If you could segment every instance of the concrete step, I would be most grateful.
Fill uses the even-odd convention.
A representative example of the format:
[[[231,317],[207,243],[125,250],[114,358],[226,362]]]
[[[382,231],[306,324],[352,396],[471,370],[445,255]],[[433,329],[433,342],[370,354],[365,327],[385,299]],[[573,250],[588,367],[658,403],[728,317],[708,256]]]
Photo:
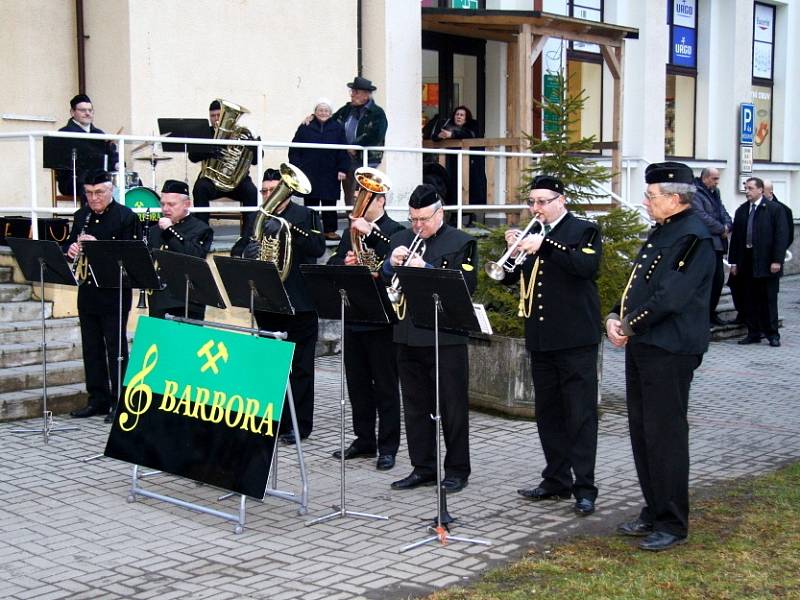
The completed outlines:
[[[12,367],[36,364],[41,364],[42,358],[41,343],[11,343],[9,344],[0,344],[0,368],[4,369]],[[47,354],[48,362],[56,362],[82,359],[81,344],[75,342],[47,341]]]
[[[30,284],[0,283],[0,302],[17,302],[31,300],[31,292],[32,292]]]
[[[8,322],[0,322],[0,342],[5,343],[41,343],[41,318],[28,321]],[[52,341],[77,342],[81,340],[78,317],[67,317],[69,318],[47,319],[45,323],[48,343]]]
[[[0,422],[12,420],[40,417],[42,413],[42,392],[40,388],[0,393]],[[48,410],[56,414],[64,414],[86,405],[87,395],[83,384],[69,384],[71,385],[48,386]],[[31,428],[39,427],[39,423],[32,423]]]
[[[7,322],[30,321],[41,317],[41,304],[37,301],[22,301],[20,302],[11,302],[0,304],[0,322]],[[49,318],[52,314],[52,302],[45,302],[45,318]]]
[[[5,368],[0,375],[0,393],[42,388],[42,367],[41,363]],[[55,386],[84,383],[83,360],[75,360],[51,362],[48,357],[47,374],[48,387]]]
[[[13,271],[11,267],[3,266],[0,269],[0,283],[6,283],[11,282],[12,278]]]

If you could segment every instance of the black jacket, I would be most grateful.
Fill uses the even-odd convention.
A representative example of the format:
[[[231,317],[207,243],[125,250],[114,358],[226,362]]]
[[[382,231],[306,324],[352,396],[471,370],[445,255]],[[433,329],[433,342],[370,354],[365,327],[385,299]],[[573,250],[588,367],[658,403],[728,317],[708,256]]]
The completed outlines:
[[[714,249],[719,252],[728,252],[728,239],[721,237],[726,227],[730,230],[732,226],[732,221],[730,216],[722,203],[718,188],[710,189],[704,185],[701,178],[695,178],[694,183],[696,187],[696,192],[693,198],[692,206],[700,220],[707,226],[712,236]]]
[[[506,276],[502,282],[510,286],[518,281],[522,271],[526,285],[531,285],[531,276],[535,262],[539,262],[534,288],[530,315],[525,321],[526,348],[531,351],[553,351],[598,344],[601,337],[601,319],[599,297],[596,283],[602,252],[602,243],[599,229],[595,224],[567,213],[557,225],[545,238],[537,254],[528,257],[524,263]]]
[[[312,210],[290,201],[286,209],[278,215],[296,227],[292,229],[292,251],[293,255],[289,273],[284,285],[289,298],[296,312],[305,312],[314,311],[315,307],[299,268],[300,264],[316,264],[316,259],[322,256],[325,251],[325,244],[319,214]],[[245,230],[244,239],[250,240],[245,247],[243,257],[252,259],[257,257],[259,249],[258,243],[252,239],[255,221],[259,212],[254,212],[249,215]],[[271,220],[265,220],[265,227],[272,227]]]
[[[788,236],[787,249],[791,246],[794,240],[794,222],[793,213],[789,206],[779,201],[775,195],[773,194],[772,200],[779,204],[783,209],[785,214],[787,225]]]
[[[788,246],[788,231],[786,215],[781,205],[767,200],[763,196],[755,212],[753,227],[753,243],[752,254],[753,272],[745,275],[758,278],[777,276],[782,275],[782,269],[777,275],[770,272],[770,263],[780,263],[782,267],[785,257],[785,251]],[[732,265],[741,265],[745,255],[747,224],[750,207],[750,201],[746,201],[737,208],[735,213],[731,243],[728,258],[728,262]]]
[[[156,223],[149,228],[147,242],[151,249],[165,250],[205,259],[213,243],[213,231],[205,222],[190,214],[181,221],[164,230],[162,230]],[[150,297],[150,309],[158,311],[184,306],[184,295],[176,296],[166,290],[154,291]],[[190,310],[199,311],[204,310],[204,305],[189,302]]]
[[[445,224],[443,224],[436,234],[427,239],[423,259],[434,268],[460,269],[462,272],[470,293],[474,293],[477,283],[478,250],[475,239],[462,231]],[[394,342],[419,347],[434,347],[434,331],[417,328],[412,324],[410,316],[407,316],[394,327]],[[391,238],[390,250],[403,246],[409,246],[415,236],[412,228],[396,232]],[[439,345],[458,345],[467,343],[467,337],[446,333],[439,333]],[[387,258],[381,271],[386,284],[390,284],[394,270]]]
[[[337,176],[339,172],[346,173],[350,165],[349,157],[346,150],[332,150],[301,148],[290,148],[288,152],[289,162],[299,167],[310,180],[312,187],[309,197],[325,199],[338,199],[340,192],[340,183]],[[332,118],[323,123],[315,118],[308,125],[300,124],[291,142],[306,143],[333,144],[347,145],[343,125]]]
[[[100,156],[107,155],[107,171],[115,171],[118,160],[118,153],[115,145],[112,141],[94,140],[79,141],[77,149],[80,154],[90,153]],[[60,193],[67,195],[73,195],[72,170],[56,170],[56,177]],[[86,133],[73,119],[69,119],[65,126],[58,131],[82,134]],[[87,170],[78,168],[75,172],[79,195],[83,190],[83,184]],[[89,134],[104,134],[105,132],[91,124]],[[68,145],[71,140],[59,140],[59,142]],[[98,159],[97,167],[103,167]]]
[[[141,222],[132,210],[113,200],[102,214],[94,214],[87,205],[74,212],[73,227],[67,240],[62,246],[65,253],[82,232],[93,236],[99,240],[130,240],[141,239]],[[116,314],[119,309],[119,293],[117,289],[96,287],[90,274],[85,284],[79,286],[77,303],[79,312],[98,314],[109,313]],[[123,288],[123,310],[126,315],[131,308],[131,288]]]
[[[709,317],[710,290],[716,264],[715,252],[708,229],[692,210],[688,209],[667,219],[664,224],[652,228],[634,263],[629,282],[622,294],[622,301],[613,308],[612,314],[620,315],[625,333],[631,336],[628,342],[629,348],[634,349],[639,344],[649,344],[677,354],[702,354],[707,350],[710,336]]]
[[[352,143],[356,145],[367,146],[384,146],[386,132],[388,128],[388,123],[385,113],[382,108],[371,99],[367,104],[360,107],[354,107],[349,103],[341,107],[332,115],[331,119],[339,122],[344,128],[348,119],[352,113],[358,120],[356,131],[356,136]],[[368,165],[377,166],[382,160],[382,151],[370,150],[368,154]],[[351,164],[361,165],[362,161],[361,153],[352,159]]]

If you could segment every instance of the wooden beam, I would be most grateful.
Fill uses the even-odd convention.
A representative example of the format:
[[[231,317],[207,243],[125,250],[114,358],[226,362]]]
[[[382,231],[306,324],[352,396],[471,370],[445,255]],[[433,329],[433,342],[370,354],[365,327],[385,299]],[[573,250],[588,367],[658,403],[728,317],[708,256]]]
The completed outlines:
[[[601,45],[600,48],[605,61],[614,79],[620,79],[621,75],[621,67],[612,48],[605,45]]]
[[[532,67],[540,55],[548,39],[548,36],[536,36],[534,44],[533,44],[529,62],[529,66]]]
[[[613,109],[612,132],[613,141],[617,142],[618,146],[612,150],[612,159],[611,163],[612,175],[612,191],[616,194],[621,196],[622,190],[621,184],[622,178],[622,149],[621,144],[623,132],[623,103],[624,81],[624,47],[619,47],[614,49],[614,61],[617,66],[619,76],[613,79]]]

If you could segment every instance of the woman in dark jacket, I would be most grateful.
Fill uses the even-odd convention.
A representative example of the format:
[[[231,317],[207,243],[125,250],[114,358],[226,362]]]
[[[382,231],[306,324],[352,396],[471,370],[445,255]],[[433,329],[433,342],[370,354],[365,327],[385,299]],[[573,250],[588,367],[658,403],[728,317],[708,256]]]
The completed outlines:
[[[347,150],[333,150],[302,148],[290,148],[288,154],[289,161],[301,169],[310,180],[312,187],[311,193],[305,197],[305,207],[321,206],[335,206],[340,194],[340,181],[344,180],[349,163]],[[305,143],[338,144],[347,144],[343,125],[331,119],[332,111],[329,100],[322,98],[316,102],[313,118],[306,124],[301,124],[298,128],[292,142]],[[337,213],[333,211],[325,211],[321,213],[325,239],[337,240],[341,238],[337,235]]]
[[[469,108],[463,105],[456,107],[450,118],[436,123],[430,136],[433,141],[439,141],[453,139],[466,139],[479,137],[479,124],[474,118]],[[469,159],[469,192],[468,203],[475,204],[485,204],[487,195],[484,157],[471,155]],[[449,191],[447,204],[455,204],[457,200],[457,163],[460,158],[456,155],[446,155],[446,167],[449,178]],[[482,148],[473,148],[473,150],[482,150]]]

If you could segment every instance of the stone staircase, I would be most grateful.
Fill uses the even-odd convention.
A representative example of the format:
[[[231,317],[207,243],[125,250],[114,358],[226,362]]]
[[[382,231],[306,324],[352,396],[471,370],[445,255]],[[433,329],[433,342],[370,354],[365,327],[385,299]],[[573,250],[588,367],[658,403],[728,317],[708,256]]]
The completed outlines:
[[[32,285],[12,283],[12,267],[0,267],[0,421],[42,416],[42,389],[41,302],[32,298]],[[48,409],[56,414],[68,412],[85,404],[86,400],[79,325],[77,317],[57,319],[52,318],[52,303],[45,302],[47,350]]]

